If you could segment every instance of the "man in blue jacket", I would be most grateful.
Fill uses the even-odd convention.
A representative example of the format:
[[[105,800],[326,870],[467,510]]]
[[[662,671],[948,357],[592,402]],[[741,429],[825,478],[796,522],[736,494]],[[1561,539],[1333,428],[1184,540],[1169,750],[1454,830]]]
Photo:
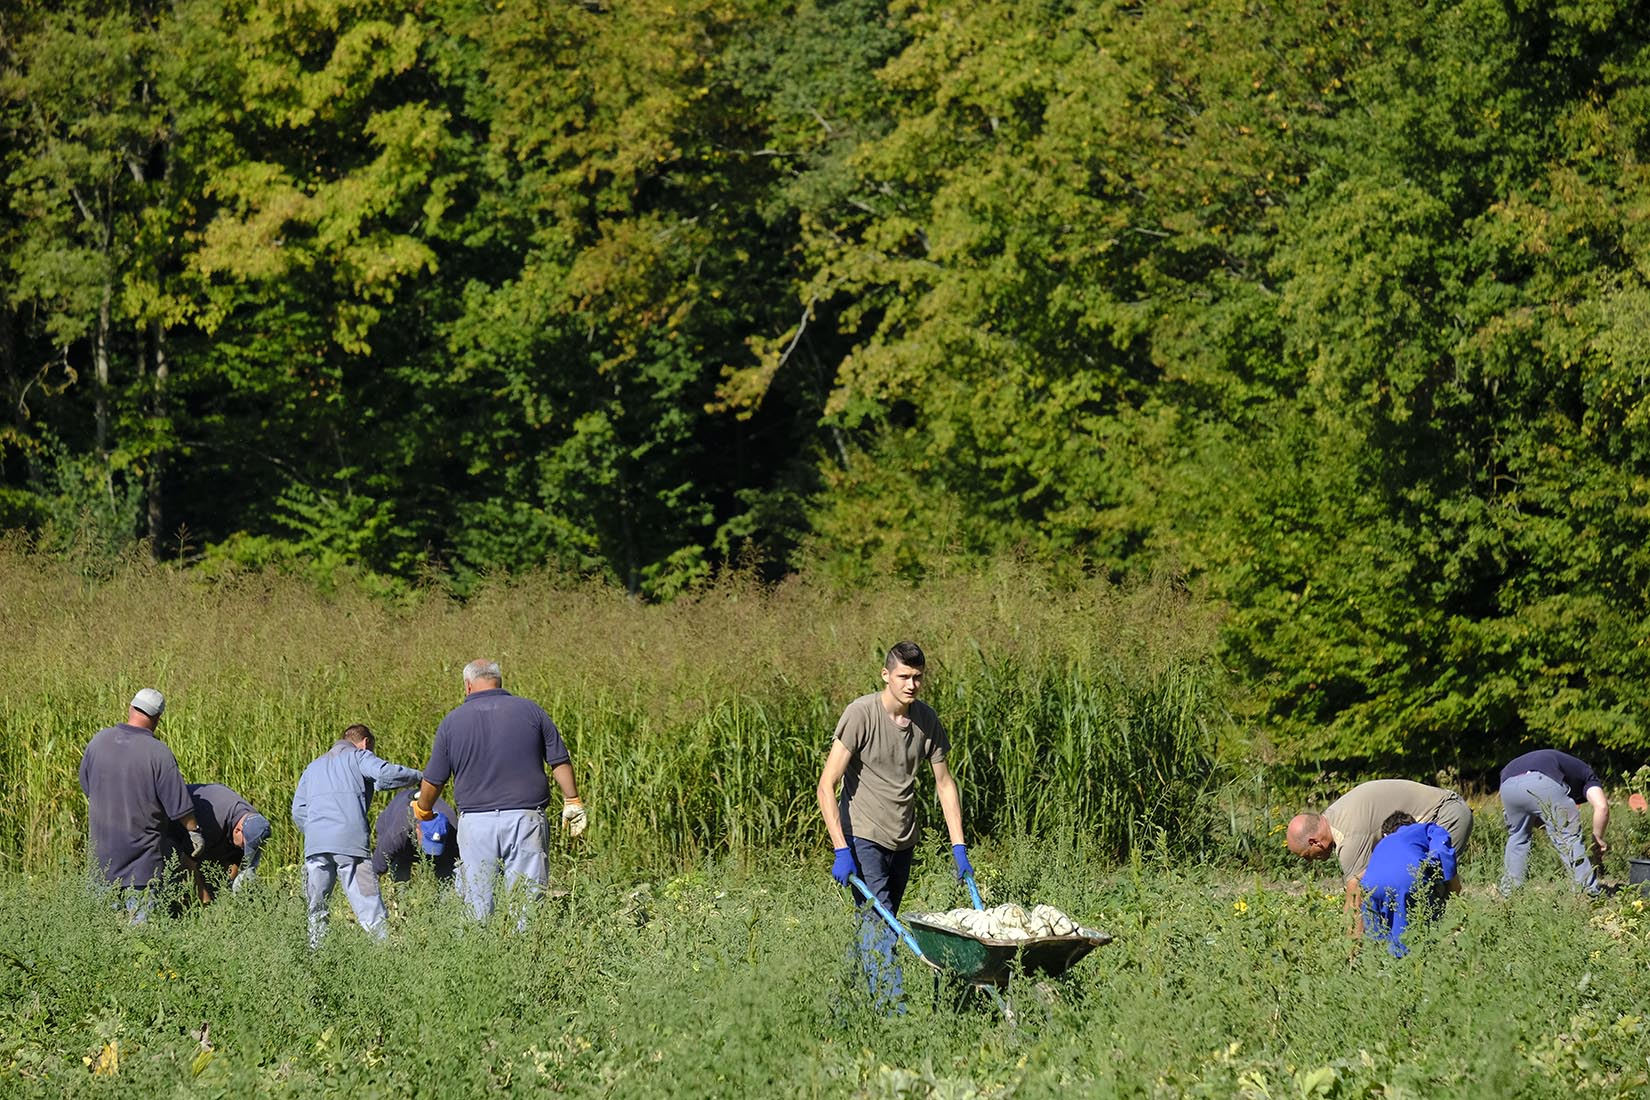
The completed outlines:
[[[478,658],[463,668],[464,700],[439,725],[412,814],[420,822],[432,821],[441,788],[451,776],[459,812],[457,839],[460,848],[459,889],[477,919],[486,920],[494,909],[494,886],[501,867],[507,888],[519,885],[530,898],[542,894],[548,883],[548,825],[545,812],[551,796],[544,768],[548,767],[563,797],[562,824],[570,836],[579,837],[587,824],[586,810],[579,798],[568,751],[556,726],[538,704],[504,690],[498,663]]]
[[[373,754],[374,736],[365,725],[350,725],[328,751],[308,765],[300,779],[292,805],[292,820],[304,835],[304,881],[308,903],[310,946],[317,947],[326,930],[330,895],[335,883],[342,883],[346,897],[362,927],[380,941],[387,936],[387,913],[370,863],[368,806],[374,789],[394,790],[418,782],[422,775],[416,770],[387,762]]]
[[[1408,813],[1395,812],[1385,820],[1382,838],[1376,843],[1360,882],[1363,893],[1362,925],[1371,936],[1386,940],[1393,956],[1403,957],[1408,949],[1403,938],[1412,916],[1419,912],[1425,920],[1433,919],[1440,912],[1449,891],[1446,884],[1455,878],[1457,859],[1451,836],[1442,826],[1428,822],[1418,822]]]

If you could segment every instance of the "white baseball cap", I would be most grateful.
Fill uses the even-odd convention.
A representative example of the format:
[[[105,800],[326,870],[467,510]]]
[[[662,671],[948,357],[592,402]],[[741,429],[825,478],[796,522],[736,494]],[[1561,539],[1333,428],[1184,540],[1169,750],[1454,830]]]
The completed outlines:
[[[165,700],[163,696],[158,690],[151,688],[145,688],[138,691],[129,704],[131,708],[136,709],[154,719],[159,719],[165,710]]]

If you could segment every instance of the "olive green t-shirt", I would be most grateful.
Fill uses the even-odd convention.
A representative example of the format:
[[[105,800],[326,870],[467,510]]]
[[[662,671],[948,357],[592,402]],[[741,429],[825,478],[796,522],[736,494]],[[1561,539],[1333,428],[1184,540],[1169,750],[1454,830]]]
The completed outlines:
[[[1361,877],[1366,869],[1384,821],[1394,811],[1405,811],[1418,822],[1437,822],[1437,815],[1444,802],[1454,796],[1450,790],[1401,779],[1384,779],[1365,782],[1355,787],[1323,811],[1323,816],[1329,821],[1336,845],[1336,852],[1344,878]]]
[[[844,834],[863,838],[894,851],[914,847],[917,835],[914,801],[915,777],[921,761],[942,762],[949,748],[948,736],[935,711],[923,701],[914,701],[909,708],[910,726],[902,731],[882,705],[879,692],[857,698],[845,708],[833,736],[853,754],[844,775],[839,804]]]

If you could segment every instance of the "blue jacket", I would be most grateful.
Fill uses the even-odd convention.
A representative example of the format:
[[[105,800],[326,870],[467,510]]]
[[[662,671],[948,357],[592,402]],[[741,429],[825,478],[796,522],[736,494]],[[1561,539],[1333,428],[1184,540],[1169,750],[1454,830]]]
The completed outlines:
[[[1409,951],[1405,939],[1412,904],[1422,905],[1422,912],[1430,916],[1422,890],[1427,884],[1428,867],[1437,867],[1436,889],[1456,874],[1456,855],[1448,832],[1434,823],[1412,823],[1396,830],[1377,843],[1361,882],[1365,892],[1363,914],[1366,932],[1373,938],[1386,940],[1393,956],[1402,957]]]
[[[332,854],[366,858],[370,855],[368,807],[374,789],[390,790],[415,784],[423,778],[418,770],[392,764],[347,740],[339,739],[327,752],[309,764],[301,776],[292,804],[292,821],[305,834],[304,855]]]

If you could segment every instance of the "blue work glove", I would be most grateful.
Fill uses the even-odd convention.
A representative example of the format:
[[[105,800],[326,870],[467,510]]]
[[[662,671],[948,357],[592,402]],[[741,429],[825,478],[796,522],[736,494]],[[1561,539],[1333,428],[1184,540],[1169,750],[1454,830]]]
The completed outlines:
[[[833,879],[840,885],[848,885],[849,876],[854,873],[855,867],[851,847],[842,847],[834,849],[834,857],[831,873]]]
[[[973,868],[968,858],[966,844],[954,844],[951,848],[953,856],[957,869],[957,878],[961,880],[973,874]]]

